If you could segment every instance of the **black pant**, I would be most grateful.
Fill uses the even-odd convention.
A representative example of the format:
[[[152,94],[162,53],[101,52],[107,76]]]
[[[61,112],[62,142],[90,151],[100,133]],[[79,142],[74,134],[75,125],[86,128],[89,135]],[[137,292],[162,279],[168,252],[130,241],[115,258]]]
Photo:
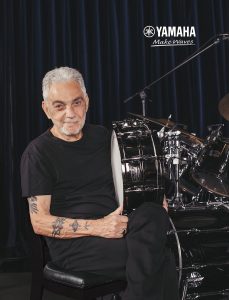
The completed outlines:
[[[178,300],[177,277],[175,265],[172,254],[166,246],[167,232],[169,225],[169,218],[167,212],[163,207],[156,204],[146,202],[129,215],[128,231],[124,239],[109,239],[98,237],[84,237],[75,239],[63,240],[52,240],[56,243],[52,245],[57,251],[57,243],[65,246],[65,251],[60,251],[61,257],[54,262],[67,270],[76,271],[87,271],[110,276],[111,274],[115,279],[126,277],[128,284],[127,289],[122,296],[123,300]],[[110,298],[105,297],[102,299],[106,300]]]
[[[173,255],[166,245],[167,235],[166,235],[169,225],[169,218],[166,210],[162,207],[152,203],[144,203],[129,216],[128,233],[126,236],[126,240],[128,252],[128,256],[126,266],[126,276],[128,284],[127,288],[122,299],[125,300],[179,300],[176,269]]]

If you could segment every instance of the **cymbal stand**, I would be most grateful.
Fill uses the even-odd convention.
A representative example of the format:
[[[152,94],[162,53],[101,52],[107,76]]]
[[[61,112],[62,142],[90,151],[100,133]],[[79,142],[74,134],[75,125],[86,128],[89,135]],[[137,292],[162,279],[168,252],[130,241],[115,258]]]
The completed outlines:
[[[146,116],[146,106],[147,96],[144,90],[142,91],[141,91],[139,95],[140,95],[141,100],[142,104],[142,112],[143,116]]]
[[[167,159],[170,177],[170,179],[173,178],[175,183],[175,189],[174,196],[171,200],[171,206],[176,207],[184,207],[183,200],[183,195],[180,191],[180,175],[181,153],[180,136],[181,132],[179,130],[173,131],[169,130],[171,131],[166,132],[165,135],[165,145],[164,150],[166,154],[165,153],[165,158]]]

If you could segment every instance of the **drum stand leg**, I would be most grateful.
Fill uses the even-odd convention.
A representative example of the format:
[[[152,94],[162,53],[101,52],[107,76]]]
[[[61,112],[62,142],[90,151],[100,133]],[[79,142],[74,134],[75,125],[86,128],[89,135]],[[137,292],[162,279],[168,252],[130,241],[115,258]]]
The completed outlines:
[[[188,286],[188,280],[186,280],[183,287],[182,297],[181,300],[185,300],[187,294]]]
[[[173,165],[175,165],[175,191],[174,196],[171,201],[171,206],[173,207],[184,208],[183,198],[183,194],[181,193],[180,192],[180,181],[179,176],[180,178],[179,169],[180,171],[179,163],[180,165],[180,160],[179,158],[175,158],[173,161]]]

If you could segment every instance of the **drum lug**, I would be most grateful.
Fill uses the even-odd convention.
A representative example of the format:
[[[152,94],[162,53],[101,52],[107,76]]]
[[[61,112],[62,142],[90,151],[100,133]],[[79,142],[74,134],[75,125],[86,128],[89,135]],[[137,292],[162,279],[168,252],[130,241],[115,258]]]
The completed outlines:
[[[186,299],[188,288],[196,288],[200,286],[201,285],[204,278],[200,273],[195,271],[196,272],[192,272],[187,275],[185,280],[184,281],[182,297],[182,300]]]
[[[188,284],[189,287],[195,288],[200,286],[201,285],[204,278],[205,277],[201,276],[199,272],[191,272],[188,276],[187,274],[186,280]]]

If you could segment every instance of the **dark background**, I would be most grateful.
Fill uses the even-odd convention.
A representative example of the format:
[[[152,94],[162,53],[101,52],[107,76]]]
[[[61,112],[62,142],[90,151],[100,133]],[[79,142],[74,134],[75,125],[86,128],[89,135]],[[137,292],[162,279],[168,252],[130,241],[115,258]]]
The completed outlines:
[[[1,93],[0,168],[1,172],[0,195],[0,255],[18,256],[26,254],[27,244],[25,239],[26,217],[27,212],[21,196],[19,166],[21,155],[29,141],[46,130],[49,125],[41,109],[41,79],[47,71],[57,66],[69,66],[78,68],[83,74],[90,99],[90,109],[88,115],[88,121],[110,127],[113,120],[121,120],[127,116],[127,112],[141,113],[141,104],[138,96],[126,105],[122,101],[135,93],[180,63],[216,34],[229,32],[229,0],[223,0],[128,0],[0,0],[0,79]],[[223,41],[158,83],[147,92],[152,101],[149,105],[147,115],[156,118],[166,118],[169,114],[173,114],[173,120],[187,124],[190,132],[195,132],[202,137],[207,136],[207,125],[224,122],[225,126],[224,136],[229,136],[228,123],[219,116],[217,105],[219,101],[229,90],[229,41]],[[197,36],[195,46],[150,48],[151,41],[143,36],[143,29],[146,25],[159,26],[195,26]]]

